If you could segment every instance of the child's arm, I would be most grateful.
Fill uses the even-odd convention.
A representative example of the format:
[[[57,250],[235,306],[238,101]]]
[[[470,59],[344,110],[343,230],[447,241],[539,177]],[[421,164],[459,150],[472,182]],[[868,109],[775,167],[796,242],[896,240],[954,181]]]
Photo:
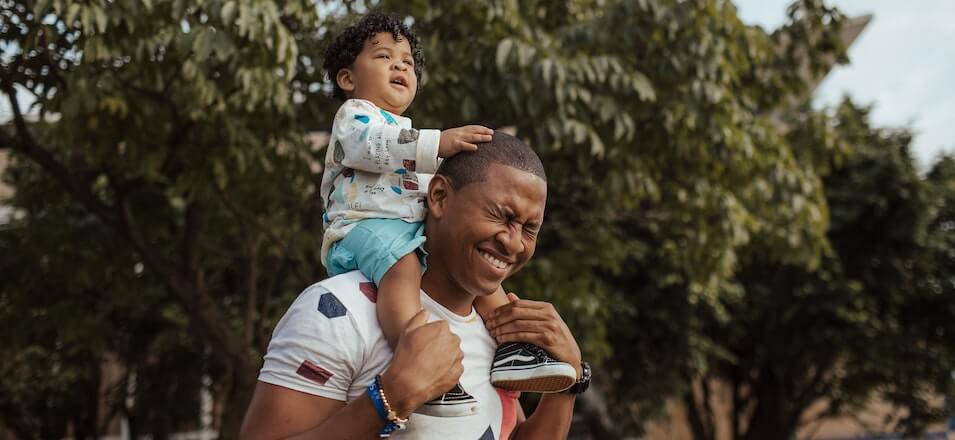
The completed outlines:
[[[361,101],[349,100],[341,108],[335,118],[334,133],[341,145],[331,145],[330,148],[335,148],[335,157],[344,167],[377,173],[392,172],[399,169],[417,172],[432,173],[436,170],[440,136],[440,130],[427,130],[405,129],[382,121],[381,110]]]
[[[363,101],[349,100],[341,108],[336,116],[333,129],[337,139],[341,142],[340,153],[337,145],[329,146],[336,149],[336,156],[345,167],[378,173],[390,172],[400,169],[412,172],[433,174],[437,167],[437,157],[447,158],[461,151],[476,150],[476,143],[490,142],[494,130],[481,126],[473,125],[455,128],[442,131],[430,129],[406,129],[381,121],[380,110]]]
[[[485,296],[479,296],[475,298],[474,305],[475,308],[484,321],[487,322],[491,319],[495,310],[500,307],[510,302],[506,294],[500,285],[497,290],[493,294]]]

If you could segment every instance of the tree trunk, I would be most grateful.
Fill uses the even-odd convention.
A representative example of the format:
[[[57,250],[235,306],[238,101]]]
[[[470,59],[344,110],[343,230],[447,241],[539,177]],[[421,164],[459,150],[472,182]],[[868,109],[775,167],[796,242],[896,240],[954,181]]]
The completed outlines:
[[[229,391],[225,394],[225,398],[221,425],[219,434],[219,438],[223,440],[239,439],[239,434],[246,410],[250,401],[257,381],[254,368],[250,371],[244,371],[240,369],[235,369],[233,375],[233,385]]]
[[[597,438],[623,438],[622,434],[614,423],[607,407],[606,399],[602,390],[594,382],[587,392],[578,396],[577,401],[580,405],[581,410],[588,420],[588,425],[592,433]]]

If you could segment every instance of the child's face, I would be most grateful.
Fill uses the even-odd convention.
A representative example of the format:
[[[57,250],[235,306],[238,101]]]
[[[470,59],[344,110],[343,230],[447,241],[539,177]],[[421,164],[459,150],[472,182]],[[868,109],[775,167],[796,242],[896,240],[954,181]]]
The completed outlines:
[[[366,40],[362,50],[350,68],[342,69],[336,76],[339,85],[350,98],[365,99],[392,113],[400,115],[410,106],[416,94],[417,80],[414,70],[414,61],[408,40],[399,36],[397,40],[388,32],[381,32]]]

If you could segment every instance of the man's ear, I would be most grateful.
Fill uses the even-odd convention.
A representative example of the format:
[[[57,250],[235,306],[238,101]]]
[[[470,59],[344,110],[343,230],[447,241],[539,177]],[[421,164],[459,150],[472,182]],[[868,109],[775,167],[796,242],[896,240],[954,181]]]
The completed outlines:
[[[336,75],[335,81],[340,88],[347,93],[353,92],[355,88],[352,75],[353,75],[352,71],[348,68],[340,69]]]
[[[438,218],[442,217],[444,212],[448,210],[448,199],[454,191],[450,181],[445,175],[434,175],[430,181],[427,200],[428,206],[428,215],[432,217]]]

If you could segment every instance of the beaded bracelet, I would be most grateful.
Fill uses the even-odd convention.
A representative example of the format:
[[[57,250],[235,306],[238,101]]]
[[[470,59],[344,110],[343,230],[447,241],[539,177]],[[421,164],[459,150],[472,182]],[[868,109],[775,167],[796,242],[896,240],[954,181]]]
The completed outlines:
[[[383,429],[379,434],[379,437],[384,438],[389,437],[394,430],[404,429],[408,419],[402,419],[397,414],[389,405],[380,381],[380,375],[377,375],[373,383],[368,386],[366,391],[373,405],[381,418],[387,422]]]

